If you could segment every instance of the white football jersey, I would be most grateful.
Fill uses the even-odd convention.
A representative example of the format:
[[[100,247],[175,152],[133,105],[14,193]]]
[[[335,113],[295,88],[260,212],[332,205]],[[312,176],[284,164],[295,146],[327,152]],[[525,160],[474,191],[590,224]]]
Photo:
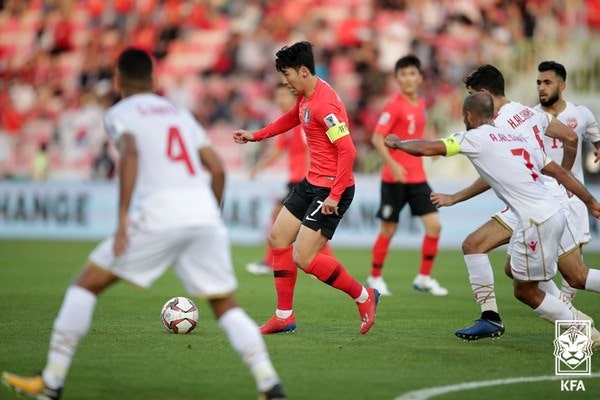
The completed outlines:
[[[513,133],[518,132],[524,135],[530,135],[534,140],[538,142],[541,148],[545,151],[544,140],[543,138],[550,122],[553,117],[546,113],[534,109],[513,101],[502,106],[494,117],[494,124],[499,127],[510,129]],[[558,183],[554,178],[543,174],[540,179],[550,190],[553,195],[559,201],[566,207],[568,199],[566,192]],[[562,158],[556,161],[561,161]]]
[[[518,217],[524,226],[528,226],[532,221],[538,223],[543,222],[559,211],[560,207],[547,187],[540,179],[542,175],[541,170],[551,161],[532,135],[528,135],[509,128],[483,125],[475,129],[454,134],[453,136],[460,146],[460,153],[466,155],[480,175],[491,187],[499,198],[505,202]],[[529,118],[524,113],[523,122]]]
[[[162,229],[186,226],[214,225],[220,221],[220,210],[211,188],[209,176],[202,166],[198,150],[211,144],[206,133],[189,111],[156,94],[138,94],[123,99],[107,111],[104,118],[105,127],[111,139],[115,142],[125,133],[130,134],[134,137],[138,153],[138,168],[132,209],[129,214],[143,226],[150,229]]]
[[[571,171],[578,180],[584,183],[584,177],[582,165],[582,144],[585,139],[593,143],[600,141],[600,133],[598,123],[590,110],[586,107],[582,105],[577,105],[567,101],[565,108],[556,118],[564,124],[571,128],[577,135],[579,140],[579,144],[575,161]],[[545,152],[554,160],[558,162],[562,159],[563,153],[563,145],[560,140],[544,136]],[[537,110],[544,112],[540,104],[533,107]]]

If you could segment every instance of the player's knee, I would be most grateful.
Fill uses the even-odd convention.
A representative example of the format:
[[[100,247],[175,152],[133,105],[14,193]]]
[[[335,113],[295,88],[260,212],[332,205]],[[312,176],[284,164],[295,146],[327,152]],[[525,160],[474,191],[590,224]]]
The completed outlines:
[[[296,266],[304,271],[306,270],[312,261],[314,257],[314,255],[310,257],[306,254],[294,248],[293,255],[293,261]]]
[[[519,285],[514,285],[514,296],[520,301],[524,303],[529,304],[530,301],[532,296],[531,290],[530,290],[529,286]]]
[[[481,254],[485,252],[479,249],[481,249],[481,241],[476,235],[470,234],[472,235],[467,236],[463,242],[462,245],[462,250],[463,254]]]
[[[568,284],[575,289],[585,289],[585,285],[587,278],[588,271],[587,267],[575,271],[571,271],[568,273],[562,274]]]

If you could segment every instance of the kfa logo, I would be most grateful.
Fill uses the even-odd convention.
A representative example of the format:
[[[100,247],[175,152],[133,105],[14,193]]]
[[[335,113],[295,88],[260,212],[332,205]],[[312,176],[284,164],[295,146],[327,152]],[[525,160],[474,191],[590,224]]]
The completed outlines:
[[[583,321],[559,320],[555,322],[555,338],[554,342],[555,368],[555,375],[562,376],[587,375],[591,375],[592,340],[590,339],[592,330],[591,321]],[[585,387],[583,381],[575,379],[567,379],[561,381],[561,391],[585,391]]]

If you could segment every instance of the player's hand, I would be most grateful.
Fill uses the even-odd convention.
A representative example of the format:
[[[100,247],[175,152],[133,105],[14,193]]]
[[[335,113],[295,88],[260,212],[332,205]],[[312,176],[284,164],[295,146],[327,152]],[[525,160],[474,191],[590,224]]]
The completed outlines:
[[[446,206],[451,206],[455,204],[454,200],[452,195],[449,195],[441,193],[432,192],[430,195],[430,199],[433,204],[438,208]]]
[[[238,130],[234,132],[233,131],[233,136],[234,142],[240,144],[244,144],[250,141],[254,141],[254,135],[250,132],[243,130]]]
[[[390,148],[395,149],[395,144],[400,141],[399,137],[395,134],[390,134],[386,136],[384,140],[384,144],[385,146]]]
[[[333,200],[329,197],[327,197],[324,201],[321,209],[321,213],[325,215],[331,215],[333,214],[338,215],[338,201]]]
[[[593,216],[598,219],[600,219],[600,203],[599,203],[596,201],[595,201],[590,205],[589,204],[588,208]]]
[[[126,249],[128,245],[127,225],[119,225],[119,226],[114,236],[113,250],[116,257],[118,257],[123,254]]]

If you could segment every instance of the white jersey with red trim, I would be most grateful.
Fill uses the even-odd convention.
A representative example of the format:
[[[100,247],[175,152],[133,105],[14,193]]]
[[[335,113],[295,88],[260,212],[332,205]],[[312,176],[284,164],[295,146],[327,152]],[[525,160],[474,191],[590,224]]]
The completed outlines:
[[[549,190],[540,178],[542,174],[541,170],[552,160],[547,156],[533,136],[504,127],[499,127],[488,125],[483,125],[477,128],[464,132],[457,133],[453,135],[459,146],[459,152],[467,156],[479,174],[491,187],[499,198],[505,202],[518,217],[525,227],[531,223],[542,223],[559,211],[560,207]]]
[[[594,144],[600,140],[600,132],[597,120],[589,109],[582,105],[578,105],[566,100],[566,108],[555,117],[560,121],[572,129],[578,136],[579,142],[576,159],[571,170],[575,177],[584,183],[584,177],[582,163],[582,144],[585,139]],[[558,162],[562,159],[563,153],[563,145],[560,140],[544,136],[545,152],[554,160]],[[539,103],[534,109],[544,112],[542,107]]]
[[[545,151],[544,136],[549,124],[553,117],[546,113],[534,109],[513,101],[511,101],[501,107],[498,112],[494,117],[494,124],[499,127],[511,129],[514,132],[518,132],[524,134],[528,134],[538,142],[541,148]],[[540,179],[550,190],[557,200],[561,202],[566,208],[568,199],[566,192],[558,183],[554,178],[543,174]]]
[[[112,140],[116,143],[122,135],[129,134],[134,137],[138,154],[138,168],[134,194],[133,209],[130,213],[142,226],[151,229],[162,229],[187,226],[213,225],[220,222],[220,210],[211,188],[209,176],[202,168],[198,150],[211,144],[206,132],[198,123],[189,111],[158,95],[149,93],[131,96],[122,100],[108,110],[104,118],[105,127]]]

